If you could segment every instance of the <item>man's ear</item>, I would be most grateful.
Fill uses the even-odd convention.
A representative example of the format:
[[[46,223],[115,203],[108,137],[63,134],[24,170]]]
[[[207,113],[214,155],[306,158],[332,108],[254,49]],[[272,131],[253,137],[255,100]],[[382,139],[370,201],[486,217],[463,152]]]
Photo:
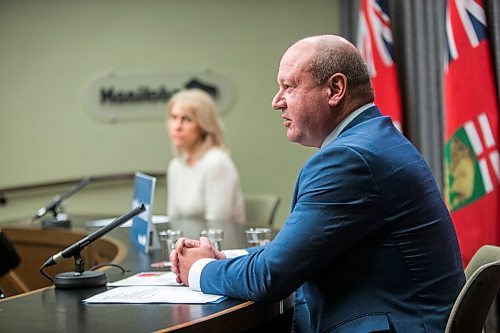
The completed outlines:
[[[329,98],[329,102],[330,106],[335,106],[339,105],[346,94],[347,86],[347,78],[344,74],[340,73],[335,73],[329,78],[327,82],[328,86]]]

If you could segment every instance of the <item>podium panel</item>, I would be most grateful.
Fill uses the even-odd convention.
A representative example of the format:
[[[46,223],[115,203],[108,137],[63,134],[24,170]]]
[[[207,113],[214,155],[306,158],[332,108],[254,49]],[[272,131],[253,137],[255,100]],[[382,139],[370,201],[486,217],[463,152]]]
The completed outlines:
[[[19,266],[12,271],[14,274],[7,274],[0,278],[0,288],[9,296],[19,294],[26,291],[25,288],[29,291],[53,285],[52,283],[39,272],[40,268],[47,259],[55,254],[85,237],[87,233],[80,231],[71,230],[49,229],[20,228],[16,227],[6,227],[2,229],[15,248],[21,259]],[[104,237],[97,240],[85,248],[81,253],[83,259],[85,264],[85,269],[88,270],[95,265],[112,262],[119,262],[126,256],[127,250],[125,246],[118,241]],[[74,271],[74,260],[69,258],[56,265],[46,268],[45,271],[49,276],[54,277],[57,273]],[[18,279],[13,279],[14,275]]]

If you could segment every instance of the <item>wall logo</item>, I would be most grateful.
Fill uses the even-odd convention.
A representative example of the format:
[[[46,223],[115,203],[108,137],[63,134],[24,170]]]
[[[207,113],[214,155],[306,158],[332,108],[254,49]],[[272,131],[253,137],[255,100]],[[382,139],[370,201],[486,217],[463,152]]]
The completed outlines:
[[[184,71],[186,72],[159,74],[122,74],[110,73],[100,76],[91,82],[84,95],[84,105],[87,112],[101,120],[113,122],[117,121],[134,120],[156,119],[165,117],[166,105],[171,96],[180,90],[191,88],[199,88],[210,94],[216,102],[218,112],[223,115],[229,112],[234,101],[235,91],[234,85],[230,81],[223,77],[207,71]]]

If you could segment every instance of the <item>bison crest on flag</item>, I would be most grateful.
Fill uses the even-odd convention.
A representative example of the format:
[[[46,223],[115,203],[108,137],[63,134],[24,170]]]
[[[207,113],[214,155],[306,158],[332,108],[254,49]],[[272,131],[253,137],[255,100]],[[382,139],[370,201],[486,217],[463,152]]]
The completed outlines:
[[[475,123],[473,120],[467,122],[452,135],[445,148],[445,180],[447,183],[445,194],[450,210],[454,211],[471,203],[491,192],[498,183],[499,175],[499,154],[489,121],[485,113],[481,113],[477,118]],[[479,131],[476,124],[476,122],[479,126]]]

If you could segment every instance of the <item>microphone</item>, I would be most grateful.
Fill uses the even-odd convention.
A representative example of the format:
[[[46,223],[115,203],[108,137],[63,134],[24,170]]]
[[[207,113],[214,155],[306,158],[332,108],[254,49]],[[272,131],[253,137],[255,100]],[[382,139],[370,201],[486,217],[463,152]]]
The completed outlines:
[[[61,213],[60,205],[68,198],[77,192],[90,183],[91,179],[90,177],[85,177],[78,183],[70,188],[62,194],[55,196],[51,202],[45,206],[38,209],[35,215],[32,219],[32,221],[35,221],[42,217],[49,212],[53,212],[53,217],[46,219],[42,221],[42,227],[46,228],[55,227],[70,227],[70,222],[65,215]]]
[[[56,288],[70,289],[79,288],[90,288],[97,287],[107,284],[106,275],[102,272],[92,271],[84,271],[83,266],[83,260],[80,255],[80,252],[87,246],[113,229],[117,227],[146,210],[145,206],[142,203],[141,205],[114,220],[110,223],[63,250],[52,256],[40,267],[40,272],[46,276],[42,271],[46,268],[73,256],[75,259],[75,272],[68,272],[56,274],[55,283]]]

